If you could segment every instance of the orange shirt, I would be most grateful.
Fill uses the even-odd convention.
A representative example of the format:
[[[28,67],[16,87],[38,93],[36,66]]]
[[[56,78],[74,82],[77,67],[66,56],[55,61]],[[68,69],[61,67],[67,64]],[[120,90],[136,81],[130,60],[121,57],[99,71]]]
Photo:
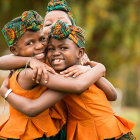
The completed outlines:
[[[10,107],[10,115],[8,120],[1,126],[0,127],[0,137],[3,138],[11,138],[25,140],[31,140],[42,137],[44,133],[47,137],[48,137],[56,135],[61,129],[65,122],[65,115],[62,109],[61,108],[63,107],[62,102],[59,102],[59,103],[55,105],[55,107],[50,108],[35,117],[29,117],[26,115],[16,110],[11,106]],[[39,85],[34,88],[31,90],[25,90],[20,87],[17,82],[16,79],[19,72],[17,70],[10,79],[10,88],[13,89],[13,92],[19,95],[26,97],[30,99],[35,99],[39,97],[46,89],[46,87],[42,86]],[[60,111],[60,115],[59,113]]]
[[[103,140],[109,138],[119,137],[127,133],[133,129],[134,125],[134,123],[116,115],[113,110],[112,110],[108,101],[103,91],[98,88],[93,84],[93,85],[89,87],[89,89],[84,92],[80,95],[81,96],[77,95],[70,94],[64,98],[64,100],[67,106],[68,110],[67,131],[67,140]]]

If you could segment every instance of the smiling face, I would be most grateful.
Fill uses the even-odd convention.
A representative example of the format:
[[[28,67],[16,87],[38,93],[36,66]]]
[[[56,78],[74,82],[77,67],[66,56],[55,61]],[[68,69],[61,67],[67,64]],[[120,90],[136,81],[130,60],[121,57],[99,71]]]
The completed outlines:
[[[80,59],[84,53],[84,48],[78,48],[76,44],[71,40],[67,38],[68,39],[59,40],[52,38],[51,38],[49,42],[48,47],[47,57],[50,64],[54,69],[55,71],[59,72],[66,69],[71,66],[78,64]]]
[[[51,29],[51,26],[57,22],[59,20],[64,22],[69,25],[72,25],[70,18],[69,18],[67,13],[63,11],[57,10],[53,10],[55,11],[52,11],[46,14],[44,21],[43,27],[43,31],[45,36],[48,37],[49,34]]]
[[[34,32],[32,31],[26,31],[21,38],[20,38],[15,46],[10,47],[11,52],[15,54],[15,55],[27,57],[35,56],[36,58],[40,60],[44,60],[45,58],[45,50],[47,43],[46,45],[46,40],[42,31],[41,30],[39,31]]]

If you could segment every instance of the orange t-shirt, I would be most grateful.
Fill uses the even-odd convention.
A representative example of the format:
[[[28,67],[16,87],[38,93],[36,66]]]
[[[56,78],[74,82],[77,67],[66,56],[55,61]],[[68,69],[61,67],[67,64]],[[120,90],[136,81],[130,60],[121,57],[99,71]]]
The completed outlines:
[[[134,125],[134,123],[130,121],[116,115],[110,106],[110,105],[103,91],[98,88],[93,83],[93,85],[89,87],[89,89],[84,92],[80,95],[81,96],[77,95],[70,94],[64,98],[64,100],[67,106],[68,111],[67,128],[67,140],[103,140],[109,138],[119,137],[127,133],[133,129]]]
[[[0,126],[0,137],[3,138],[11,138],[25,140],[31,140],[42,137],[44,133],[47,137],[48,137],[56,135],[61,129],[62,127],[65,123],[65,112],[62,111],[63,106],[62,102],[60,102],[48,109],[43,112],[35,117],[30,117],[16,110],[11,106],[10,107],[10,114],[8,120],[3,123],[4,124]],[[25,90],[20,87],[16,80],[17,76],[19,72],[17,70],[12,76],[10,79],[10,88],[14,90],[12,91],[17,94],[25,97],[31,99],[35,99],[39,97],[47,88],[39,85],[34,88],[31,90]]]

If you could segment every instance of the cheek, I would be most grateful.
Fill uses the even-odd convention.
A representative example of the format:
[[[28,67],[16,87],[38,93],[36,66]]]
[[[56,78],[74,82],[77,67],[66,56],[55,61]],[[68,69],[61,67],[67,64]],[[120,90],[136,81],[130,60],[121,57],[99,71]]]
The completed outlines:
[[[71,53],[67,53],[69,54],[66,54],[67,58],[67,61],[70,65],[70,63],[75,63],[75,59],[76,61],[75,57],[76,58],[74,54],[71,55]]]

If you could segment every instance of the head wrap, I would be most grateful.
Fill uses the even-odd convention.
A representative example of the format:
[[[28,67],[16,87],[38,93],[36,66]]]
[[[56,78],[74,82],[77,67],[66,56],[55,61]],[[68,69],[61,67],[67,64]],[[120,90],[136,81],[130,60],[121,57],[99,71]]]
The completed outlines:
[[[68,25],[65,23],[59,20],[52,26],[51,31],[49,35],[49,39],[51,37],[59,40],[68,38],[74,42],[79,48],[84,47],[85,47],[85,46],[84,30],[83,29],[77,26],[69,25]]]
[[[16,44],[18,40],[24,33],[25,32],[28,30],[37,31],[41,29],[43,21],[43,18],[36,12],[32,10],[28,11],[23,12],[21,16],[16,18],[9,22],[3,27],[2,32],[9,46],[14,45]]]
[[[70,11],[71,10],[69,6],[68,8],[67,2],[64,0],[52,0],[48,3],[47,10],[49,12],[55,10],[59,10],[63,11],[67,13],[72,23],[72,25],[76,25],[75,20],[74,20]]]

